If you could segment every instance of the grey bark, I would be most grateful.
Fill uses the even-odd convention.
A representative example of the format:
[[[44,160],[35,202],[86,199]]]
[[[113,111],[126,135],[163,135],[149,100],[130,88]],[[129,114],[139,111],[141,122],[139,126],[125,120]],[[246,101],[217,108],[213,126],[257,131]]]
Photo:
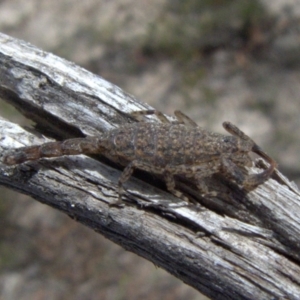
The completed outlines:
[[[4,119],[0,118],[0,184],[29,195],[41,202],[56,208],[129,250],[151,261],[213,299],[300,299],[300,197],[296,187],[277,171],[273,178],[251,192],[245,193],[237,187],[224,182],[218,177],[206,182],[225,196],[212,199],[197,199],[200,204],[183,207],[176,207],[179,201],[144,173],[138,174],[139,180],[133,177],[125,184],[128,190],[123,198],[125,205],[121,207],[111,207],[107,205],[117,199],[117,181],[123,169],[100,157],[90,157],[82,155],[40,160],[12,167],[5,166],[2,162],[3,154],[17,147],[36,144],[55,139],[95,135],[128,122],[132,122],[129,112],[149,108],[107,81],[67,61],[38,49],[22,41],[0,34],[0,97],[14,106],[23,114],[36,123],[34,134]],[[186,182],[182,187],[197,196],[194,188]],[[256,173],[257,167],[250,170]]]

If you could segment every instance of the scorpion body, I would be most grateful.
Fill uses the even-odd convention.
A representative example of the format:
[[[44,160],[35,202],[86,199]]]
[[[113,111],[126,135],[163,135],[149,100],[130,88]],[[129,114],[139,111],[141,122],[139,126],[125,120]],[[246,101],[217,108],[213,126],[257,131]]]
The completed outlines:
[[[126,166],[118,181],[119,191],[119,203],[123,190],[123,185],[130,177],[134,169],[140,169],[152,173],[163,175],[168,189],[172,194],[188,202],[187,197],[180,191],[176,189],[174,175],[181,175],[195,180],[197,186],[204,195],[209,193],[202,179],[218,173],[244,187],[254,187],[263,183],[271,176],[276,166],[275,161],[259,148],[255,142],[234,125],[228,122],[223,123],[224,128],[233,135],[229,136],[211,132],[197,126],[195,122],[179,111],[175,111],[176,121],[171,122],[160,112],[153,110],[132,113],[137,120],[144,115],[154,114],[160,119],[161,123],[145,122],[128,123],[121,127],[114,129],[96,137],[77,138],[58,142],[51,142],[36,146],[22,147],[4,157],[4,162],[8,165],[20,164],[26,161],[39,159],[43,157],[56,157],[65,155],[86,154],[101,154],[114,161]],[[267,161],[271,165],[259,174],[245,174],[244,167],[252,165],[252,160],[248,154],[254,152]]]

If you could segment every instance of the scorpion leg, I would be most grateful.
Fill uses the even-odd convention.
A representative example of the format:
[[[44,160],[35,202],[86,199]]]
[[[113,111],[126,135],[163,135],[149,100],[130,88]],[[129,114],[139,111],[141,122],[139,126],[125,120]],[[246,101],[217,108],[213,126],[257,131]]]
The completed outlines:
[[[130,163],[129,163],[125,169],[123,171],[118,181],[118,200],[109,205],[111,206],[118,206],[122,204],[122,196],[124,192],[124,184],[131,176],[134,170],[134,161]]]
[[[196,181],[196,185],[199,191],[202,192],[201,195],[201,196],[205,197],[204,196],[208,197],[206,196],[216,197],[218,194],[218,192],[214,191],[209,191],[209,190],[206,183],[202,180],[206,177],[202,177],[197,175],[195,177]]]
[[[157,173],[158,174],[162,174],[161,169],[155,167],[151,165],[146,164],[137,160],[133,160],[135,161],[130,162],[127,166],[123,171],[118,181],[118,200],[110,205],[113,206],[117,206],[122,204],[122,195],[124,192],[124,183],[129,180],[135,168],[140,169],[149,172]]]
[[[164,173],[164,177],[166,184],[168,190],[175,196],[185,201],[186,202],[190,202],[187,196],[186,196],[180,191],[175,188],[176,184],[175,185],[174,175],[172,172],[166,171]]]
[[[150,115],[154,115],[153,114],[163,123],[170,123],[170,122],[165,116],[163,113],[157,110],[144,110],[142,111],[136,111],[131,113],[131,117],[132,116],[139,121],[143,121],[142,116]]]
[[[122,195],[124,192],[124,183],[129,179],[133,172],[135,168],[137,168],[148,172],[152,172],[158,174],[163,174],[166,184],[167,188],[172,194],[181,199],[187,202],[189,202],[189,200],[182,192],[178,191],[175,187],[174,175],[175,173],[171,171],[169,171],[167,167],[164,172],[159,168],[157,168],[136,160],[137,161],[132,161],[123,171],[123,172],[120,177],[118,183],[118,190],[119,196],[117,201],[111,204],[111,206],[117,206],[121,204],[122,204]]]
[[[228,175],[225,177],[228,177],[232,179],[238,184],[244,184],[246,178],[245,176],[239,167],[233,162],[230,159],[226,158],[221,158],[221,164],[220,169],[221,173]]]
[[[184,200],[185,201],[190,202],[188,198],[181,192],[175,189],[174,175],[178,174],[179,175],[183,175],[187,178],[191,178],[195,180],[197,187],[203,196],[207,195],[216,196],[216,193],[209,191],[206,185],[203,181],[203,178],[209,177],[218,171],[219,165],[212,166],[209,162],[204,162],[203,164],[190,166],[189,165],[169,166],[166,168],[168,172],[165,172],[165,180],[169,191],[173,193],[176,196]]]
[[[176,110],[175,112],[174,110],[174,113],[177,119],[180,124],[184,124],[190,127],[198,127],[197,123],[190,118],[186,115],[180,111]]]
[[[131,113],[132,116],[136,119],[140,121],[142,121],[141,116],[149,115],[153,115],[153,114],[163,123],[173,123],[167,119],[163,113],[157,110],[145,110],[143,111],[136,111]],[[190,127],[198,127],[197,123],[195,122],[190,118],[186,115],[180,111],[176,110],[174,113],[177,120],[175,123],[184,124]]]

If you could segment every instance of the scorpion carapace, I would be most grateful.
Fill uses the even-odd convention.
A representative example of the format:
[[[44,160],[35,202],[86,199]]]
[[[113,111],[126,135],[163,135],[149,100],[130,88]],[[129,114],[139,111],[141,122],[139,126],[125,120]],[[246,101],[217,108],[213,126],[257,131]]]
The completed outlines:
[[[129,123],[98,136],[92,137],[70,139],[60,142],[51,142],[36,146],[22,147],[6,155],[3,160],[5,164],[10,165],[18,164],[31,160],[35,160],[45,157],[57,157],[65,155],[88,154],[98,153],[118,162],[128,162],[118,181],[119,193],[119,202],[123,191],[123,185],[130,177],[134,169],[140,169],[151,173],[160,174],[164,177],[168,190],[176,196],[186,201],[189,199],[180,191],[176,189],[174,175],[180,175],[194,180],[202,195],[211,193],[205,183],[204,178],[210,177],[214,174],[219,174],[246,188],[253,188],[263,183],[270,178],[276,166],[276,162],[264,152],[260,148],[254,141],[230,122],[224,122],[223,126],[232,136],[227,136],[211,132],[197,126],[195,122],[179,111],[175,111],[176,121],[170,121],[160,112],[155,109],[131,113],[133,117],[140,121],[140,117],[154,113],[162,123],[144,122]],[[250,151],[256,153],[270,164],[268,168],[258,174],[245,174],[244,167],[252,165],[252,160],[249,155]]]

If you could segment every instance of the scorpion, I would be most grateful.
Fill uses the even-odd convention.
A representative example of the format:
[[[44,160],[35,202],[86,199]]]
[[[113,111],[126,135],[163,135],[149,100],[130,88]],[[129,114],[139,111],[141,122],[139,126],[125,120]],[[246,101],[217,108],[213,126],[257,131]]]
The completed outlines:
[[[91,136],[83,138],[75,138],[26,147],[19,148],[5,156],[3,162],[8,165],[13,165],[46,157],[59,157],[65,155],[88,154],[101,154],[114,161],[126,166],[118,180],[118,199],[115,203],[121,203],[122,195],[124,191],[123,185],[131,176],[135,168],[151,173],[162,175],[166,184],[168,191],[184,201],[189,202],[189,198],[176,188],[174,176],[179,175],[195,181],[197,187],[203,196],[210,193],[204,179],[210,177],[215,174],[219,174],[245,188],[254,188],[262,184],[269,179],[277,165],[275,161],[270,157],[248,136],[236,126],[229,122],[223,122],[223,126],[230,136],[208,131],[200,127],[191,119],[179,110],[174,112],[176,120],[172,122],[159,111],[155,110],[135,111],[131,114],[138,122],[147,115],[155,115],[161,122],[140,122],[128,123],[120,127],[106,132],[98,136]],[[269,163],[268,167],[258,174],[245,174],[245,166],[251,167],[252,161],[249,152],[255,153]]]

